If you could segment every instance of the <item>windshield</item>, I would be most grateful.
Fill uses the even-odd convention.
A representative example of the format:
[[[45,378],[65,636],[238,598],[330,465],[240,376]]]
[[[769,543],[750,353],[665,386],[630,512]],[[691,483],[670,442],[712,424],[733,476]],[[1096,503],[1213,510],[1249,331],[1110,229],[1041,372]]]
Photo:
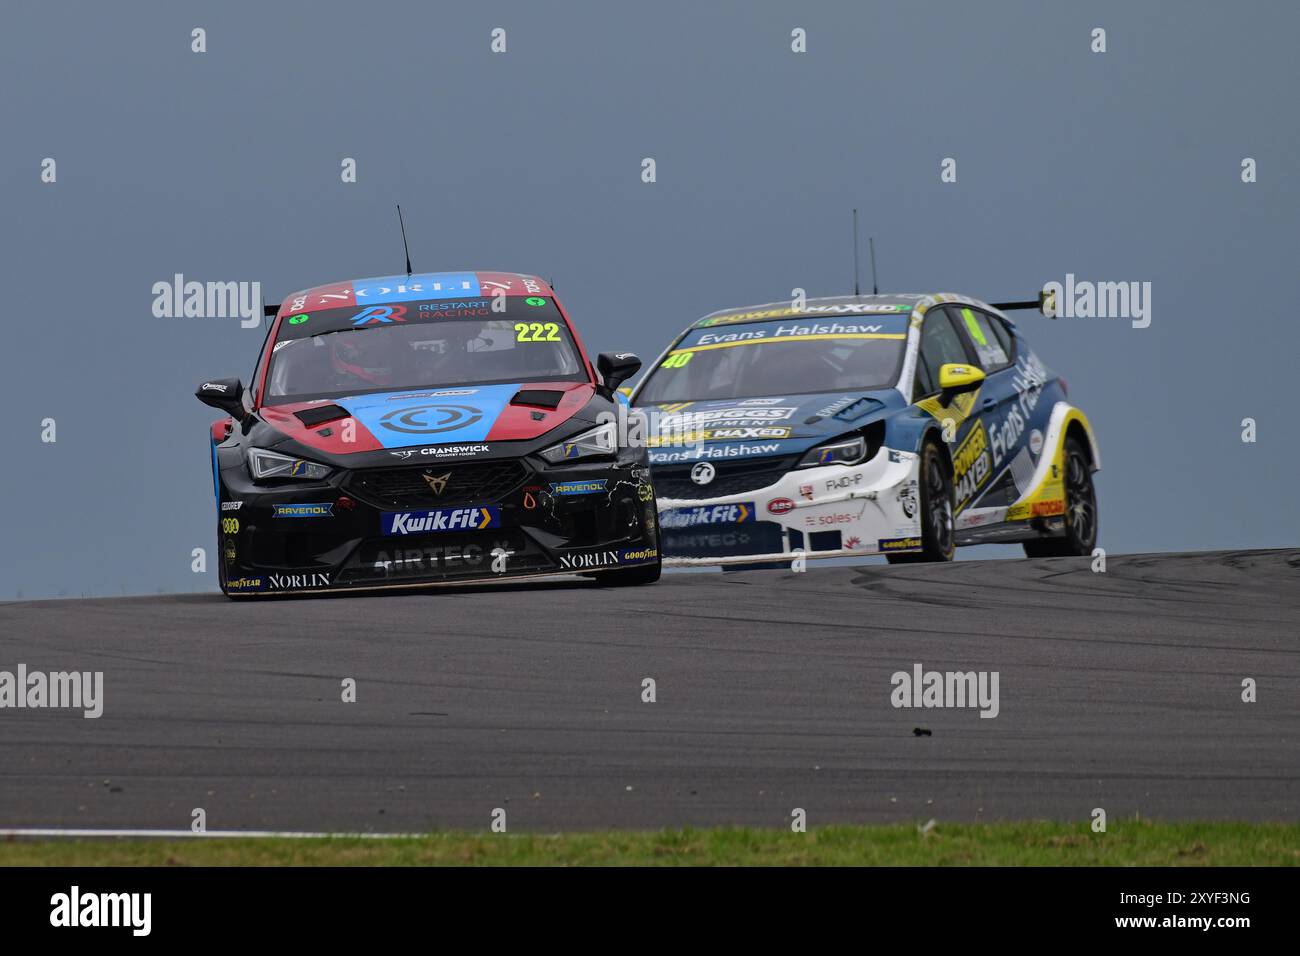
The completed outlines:
[[[895,385],[906,345],[907,317],[886,315],[843,321],[811,319],[762,322],[693,329],[665,356],[637,393],[637,405],[839,391],[858,391]]]
[[[569,381],[586,381],[588,376],[570,332],[552,298],[507,296],[496,299],[441,300],[329,309],[286,317],[281,323],[268,374],[268,398],[279,403],[366,393],[475,384]]]

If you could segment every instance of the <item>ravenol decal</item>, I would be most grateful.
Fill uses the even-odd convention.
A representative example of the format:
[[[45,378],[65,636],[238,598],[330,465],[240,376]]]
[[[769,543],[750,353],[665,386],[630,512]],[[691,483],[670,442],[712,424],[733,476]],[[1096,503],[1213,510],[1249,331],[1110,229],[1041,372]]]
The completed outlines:
[[[722,523],[735,524],[753,521],[756,507],[754,502],[694,506],[671,509],[660,512],[659,521],[661,527],[679,529]]]
[[[500,508],[496,506],[473,506],[464,508],[439,509],[424,511],[386,513],[382,515],[382,533],[389,536],[452,531],[481,530],[500,526]]]
[[[295,503],[291,504],[273,504],[273,517],[296,518],[325,517],[334,516],[333,503]]]
[[[550,486],[552,495],[561,496],[580,495],[603,492],[607,489],[607,479],[602,479],[579,480],[563,482],[551,482]]]

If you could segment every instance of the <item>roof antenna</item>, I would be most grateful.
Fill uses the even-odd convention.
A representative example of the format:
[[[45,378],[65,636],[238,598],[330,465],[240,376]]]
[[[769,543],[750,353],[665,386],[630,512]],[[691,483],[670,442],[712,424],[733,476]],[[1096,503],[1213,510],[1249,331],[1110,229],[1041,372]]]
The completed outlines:
[[[855,207],[852,211],[853,217],[853,233],[854,253],[853,257],[854,271],[854,297],[860,296],[859,279],[858,224],[858,211]]]
[[[873,287],[873,295],[879,295],[876,273],[876,266],[874,250],[874,238],[869,236],[869,245],[872,269]]]
[[[404,221],[401,210],[400,204],[397,204],[397,209],[399,216],[399,223],[401,230],[406,258],[406,273],[408,276],[412,275],[412,268],[404,225]]]

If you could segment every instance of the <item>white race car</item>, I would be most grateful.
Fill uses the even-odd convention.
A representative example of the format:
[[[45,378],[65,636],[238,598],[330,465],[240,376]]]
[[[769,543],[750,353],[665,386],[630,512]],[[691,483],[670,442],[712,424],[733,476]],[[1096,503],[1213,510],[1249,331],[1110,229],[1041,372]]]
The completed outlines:
[[[890,561],[951,560],[957,545],[1018,541],[1030,556],[1090,554],[1097,541],[1098,511],[1093,476],[1100,466],[1098,447],[1087,417],[1067,400],[1066,383],[1047,369],[1001,309],[964,296],[936,294],[853,296],[761,305],[710,314],[677,337],[630,396],[630,404],[646,414],[663,552],[668,564],[734,564],[884,553]],[[1005,308],[1025,308],[1039,303],[1007,303]]]

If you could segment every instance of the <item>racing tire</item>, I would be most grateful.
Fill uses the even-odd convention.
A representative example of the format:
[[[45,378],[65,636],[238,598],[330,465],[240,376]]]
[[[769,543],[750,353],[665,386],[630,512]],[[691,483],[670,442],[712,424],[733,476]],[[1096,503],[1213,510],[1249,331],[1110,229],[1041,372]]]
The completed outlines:
[[[1022,542],[1026,557],[1090,556],[1096,544],[1098,528],[1098,512],[1095,489],[1087,455],[1077,439],[1067,438],[1065,444],[1065,532],[1064,536],[1040,538]]]
[[[886,553],[886,560],[892,564],[952,561],[955,552],[954,511],[954,493],[951,468],[938,446],[928,441],[923,447],[920,466],[920,504],[922,520],[922,550],[918,552]]]
[[[655,561],[654,563],[635,567],[603,572],[592,576],[599,585],[616,587],[645,585],[655,583],[660,579],[662,571],[662,561]]]

